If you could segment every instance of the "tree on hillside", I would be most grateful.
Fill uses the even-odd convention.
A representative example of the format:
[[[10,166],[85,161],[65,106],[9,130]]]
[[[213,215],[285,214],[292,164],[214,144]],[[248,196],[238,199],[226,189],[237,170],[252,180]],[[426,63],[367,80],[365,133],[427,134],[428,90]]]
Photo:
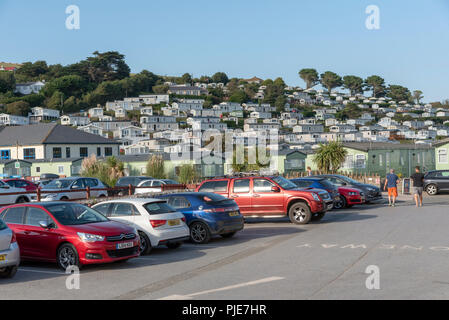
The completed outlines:
[[[4,93],[10,91],[14,91],[15,89],[16,80],[13,73],[9,71],[0,71],[0,93]]]
[[[372,91],[372,96],[378,98],[376,97],[380,97],[384,95],[386,90],[385,86],[385,82],[384,79],[376,75],[375,75],[368,77],[365,81],[366,87],[370,90]]]
[[[313,161],[317,166],[319,170],[326,173],[335,172],[340,168],[346,159],[347,151],[340,142],[332,141],[325,145],[320,143],[320,145],[314,157],[313,156]]]
[[[27,116],[30,111],[31,111],[29,103],[24,101],[15,101],[17,102],[13,102],[6,105],[6,113],[12,115],[23,116]]]
[[[181,79],[184,85],[185,84],[192,84],[193,80],[191,75],[188,73],[186,73],[182,75]]]
[[[283,90],[286,86],[285,82],[284,81],[281,77],[279,77],[275,79],[273,83],[275,85],[278,87],[282,87]]]
[[[101,53],[96,51],[93,53],[94,57],[88,57],[85,62],[81,62],[81,67],[87,67],[87,72],[91,81],[98,83],[105,81],[110,81],[123,79],[130,76],[130,69],[124,60],[125,56],[116,51],[112,51]]]
[[[229,100],[230,102],[243,103],[248,101],[249,100],[249,96],[247,95],[245,91],[241,90],[237,90],[230,96]]]
[[[27,81],[31,81],[39,79],[40,76],[46,74],[49,70],[49,69],[46,62],[44,61],[37,61],[33,63],[31,62],[27,62],[23,64],[22,65],[18,70],[17,68],[16,75],[21,78],[21,80]]]
[[[284,112],[284,109],[287,102],[287,99],[285,95],[281,95],[277,97],[275,103],[276,111],[279,112]]]
[[[312,88],[314,86],[319,83],[319,77],[318,72],[314,69],[308,68],[310,69],[303,69],[299,71],[299,75],[302,80],[306,83],[306,89]]]
[[[411,94],[408,88],[398,85],[390,85],[387,90],[387,96],[397,101],[410,101],[411,99]]]
[[[223,72],[216,72],[212,77],[212,82],[217,83],[222,83],[227,84],[229,81],[228,76]]]
[[[350,103],[352,104],[347,104],[344,109],[341,110],[336,113],[336,119],[341,121],[349,119],[359,118],[360,117],[362,113],[362,109],[360,108],[355,104]]]
[[[413,99],[415,100],[416,104],[420,104],[421,99],[422,99],[425,97],[421,94],[423,94],[423,92],[419,90],[415,90],[414,92],[413,90]]]
[[[75,75],[66,75],[68,76],[63,76],[59,78],[56,78],[46,83],[41,93],[47,97],[51,97],[56,91],[62,92],[66,96],[75,96],[80,97],[88,89],[87,82],[81,76]]]
[[[349,90],[351,95],[353,96],[359,93],[363,94],[364,86],[364,81],[362,78],[352,75],[348,75],[343,77],[343,82],[344,88],[348,89]]]
[[[167,92],[169,89],[170,88],[166,85],[157,85],[152,87],[152,91],[157,94],[163,94],[167,93]]]
[[[326,87],[330,95],[332,89],[342,86],[343,83],[341,77],[335,73],[330,71],[326,71],[325,73],[321,74],[321,84],[325,87]]]

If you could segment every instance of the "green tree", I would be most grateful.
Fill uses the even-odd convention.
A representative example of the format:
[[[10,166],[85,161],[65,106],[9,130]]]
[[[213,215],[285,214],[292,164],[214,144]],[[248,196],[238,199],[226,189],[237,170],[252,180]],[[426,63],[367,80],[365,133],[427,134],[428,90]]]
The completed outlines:
[[[387,90],[387,96],[397,101],[410,101],[411,99],[411,94],[408,88],[398,85],[390,85]]]
[[[28,102],[24,101],[15,101],[17,102],[13,102],[6,105],[6,113],[13,115],[22,116],[27,116],[28,114],[31,110],[30,105]]]
[[[183,74],[181,78],[183,83],[186,84],[191,84],[193,81],[192,76],[188,73],[184,73],[186,74]]]
[[[51,97],[46,99],[45,104],[49,109],[59,110],[61,111],[64,109],[63,108],[65,97],[63,93],[59,91],[55,91]]]
[[[281,95],[277,97],[275,103],[276,111],[279,112],[284,112],[284,109],[287,102],[287,97],[286,99],[285,95]]]
[[[321,84],[325,87],[326,87],[329,93],[331,93],[331,90],[338,87],[342,86],[343,83],[341,77],[335,73],[330,71],[326,71],[325,73],[321,74]]]
[[[319,77],[318,72],[314,69],[308,68],[310,69],[303,69],[299,71],[299,75],[302,80],[306,83],[306,89],[312,88],[314,86],[319,83]]]
[[[348,89],[349,90],[351,95],[353,96],[359,93],[363,94],[364,86],[364,81],[362,78],[352,75],[348,75],[343,77],[343,82],[344,88]]]
[[[9,71],[0,71],[0,93],[4,93],[10,91],[14,91],[15,89],[16,80],[13,73]]]
[[[368,89],[372,91],[372,96],[377,98],[382,96],[385,95],[386,88],[385,87],[385,83],[384,79],[379,76],[375,75],[368,77],[365,81],[366,86]]]
[[[124,164],[114,156],[108,158],[104,161],[99,161],[93,153],[91,156],[83,159],[81,167],[81,175],[85,177],[90,177],[97,178],[108,186],[110,187],[114,187],[118,179],[124,176]]]
[[[332,141],[325,145],[320,143],[320,145],[314,157],[313,156],[313,161],[317,166],[319,170],[326,173],[335,172],[340,168],[346,159],[347,151],[340,142]]]
[[[22,78],[20,79],[27,81],[31,81],[39,79],[39,77],[45,74],[49,71],[47,64],[45,61],[37,61],[33,63],[31,62],[27,62],[23,64],[22,65],[18,70],[17,68],[16,74]]]
[[[157,94],[163,94],[167,93],[167,92],[169,88],[167,85],[156,85],[152,87],[152,91]]]
[[[66,75],[68,76],[63,76],[59,78],[56,78],[46,83],[46,84],[42,90],[42,95],[43,93],[46,97],[50,97],[57,91],[62,92],[66,96],[73,96],[80,97],[87,89],[87,83],[81,76],[75,75]]]
[[[414,92],[413,90],[413,98],[416,103],[416,104],[420,104],[421,99],[423,99],[424,98],[423,93],[423,92],[419,90],[415,90]]]
[[[217,83],[222,83],[226,85],[229,81],[228,76],[223,72],[216,72],[212,77],[212,82]]]
[[[237,90],[239,91],[236,91],[230,96],[229,100],[230,102],[243,103],[248,101],[249,99],[248,95],[242,90]]]
[[[157,179],[164,179],[167,177],[166,176],[164,168],[164,160],[163,160],[162,156],[157,155],[153,155],[148,161],[146,167],[146,175]]]
[[[179,171],[178,182],[182,184],[187,184],[194,183],[199,179],[201,175],[193,164],[185,164],[180,167]]]
[[[87,69],[87,73],[91,81],[98,83],[105,81],[109,81],[120,80],[130,76],[130,68],[126,63],[124,59],[125,56],[116,51],[111,51],[102,53],[95,51],[92,57],[88,57],[85,61],[80,62],[80,69]]]

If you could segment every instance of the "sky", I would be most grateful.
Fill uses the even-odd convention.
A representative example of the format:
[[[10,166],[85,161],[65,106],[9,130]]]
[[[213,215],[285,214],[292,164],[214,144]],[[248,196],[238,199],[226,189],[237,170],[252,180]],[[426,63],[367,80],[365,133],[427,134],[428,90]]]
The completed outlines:
[[[172,1],[136,0],[47,0],[43,1],[17,0],[0,0],[0,62],[20,62],[46,60],[48,64],[69,64],[84,59],[95,51],[118,51],[126,56],[126,60],[133,73],[146,69],[157,74],[179,76],[187,72],[196,77],[222,71],[230,77],[250,78],[256,76],[264,79],[282,77],[288,85],[305,86],[297,72],[303,68],[315,68],[320,73],[331,70],[342,76],[351,74],[364,78],[374,74],[382,76],[388,84],[406,85],[411,91],[419,89],[424,92],[424,101],[431,102],[449,98],[449,0],[256,0],[176,0]],[[380,30],[368,30],[364,24],[368,16],[364,11],[369,4],[379,6]],[[77,5],[80,10],[80,30],[66,29],[66,8],[70,5]]]

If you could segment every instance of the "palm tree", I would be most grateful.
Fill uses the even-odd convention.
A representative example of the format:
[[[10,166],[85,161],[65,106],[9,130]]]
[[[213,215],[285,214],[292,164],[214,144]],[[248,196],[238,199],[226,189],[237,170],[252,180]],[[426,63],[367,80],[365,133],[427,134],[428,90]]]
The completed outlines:
[[[313,161],[317,166],[319,170],[328,173],[332,171],[337,171],[345,161],[347,153],[347,151],[340,142],[334,141],[325,145],[321,143],[313,159]]]

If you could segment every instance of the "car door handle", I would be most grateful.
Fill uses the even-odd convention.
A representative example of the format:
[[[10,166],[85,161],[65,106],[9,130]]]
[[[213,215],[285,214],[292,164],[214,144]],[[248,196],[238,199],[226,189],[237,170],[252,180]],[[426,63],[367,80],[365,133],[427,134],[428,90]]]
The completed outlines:
[[[32,232],[28,231],[24,231],[23,233],[27,235],[28,235]]]
[[[260,197],[260,195],[256,194],[254,194],[253,197]]]
[[[231,198],[238,198],[240,196],[236,195],[231,195]]]

